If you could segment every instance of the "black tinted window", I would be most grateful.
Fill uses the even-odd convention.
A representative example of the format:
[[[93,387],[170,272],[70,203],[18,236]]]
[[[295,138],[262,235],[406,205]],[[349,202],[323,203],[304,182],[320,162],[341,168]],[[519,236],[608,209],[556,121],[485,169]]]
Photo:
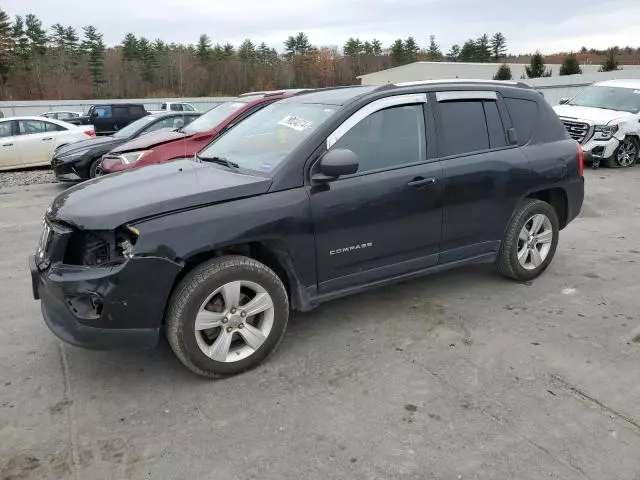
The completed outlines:
[[[129,107],[129,114],[134,117],[139,117],[144,116],[146,112],[142,106],[135,105]]]
[[[387,168],[424,161],[426,158],[424,117],[422,105],[412,105],[408,106],[394,107],[379,111],[369,116],[357,124],[336,142],[332,148],[346,148],[355,152],[359,160],[358,173],[378,169]]]
[[[438,106],[440,113],[441,123],[440,127],[444,144],[441,149],[441,155],[453,155],[485,150],[490,148],[488,131],[482,101],[453,101],[449,102],[440,102]]]
[[[114,106],[113,109],[113,116],[121,118],[130,116],[129,115],[129,111],[128,107]]]
[[[498,109],[496,101],[484,101],[484,105],[486,121],[488,129],[490,144],[490,148],[506,147],[506,140],[504,130]]]
[[[505,102],[514,127],[515,127],[518,139],[518,143],[521,145],[526,144],[531,138],[537,116],[537,104],[535,101],[512,98],[505,98]]]

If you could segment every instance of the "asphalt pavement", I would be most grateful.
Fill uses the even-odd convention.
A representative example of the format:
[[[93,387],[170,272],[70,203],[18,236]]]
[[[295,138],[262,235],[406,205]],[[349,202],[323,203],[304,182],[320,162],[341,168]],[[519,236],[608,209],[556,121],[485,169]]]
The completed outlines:
[[[178,362],[165,342],[152,351],[100,352],[83,350],[60,343],[42,323],[38,302],[33,300],[26,258],[35,248],[45,207],[65,186],[54,184],[0,189],[0,479],[195,479],[236,480],[485,479],[640,480],[640,167],[627,170],[587,171],[587,196],[582,215],[561,233],[559,250],[550,269],[538,280],[524,285],[503,279],[487,267],[466,268],[331,302],[308,314],[295,314],[282,344],[268,362],[250,372],[225,380],[207,381],[193,375]]]

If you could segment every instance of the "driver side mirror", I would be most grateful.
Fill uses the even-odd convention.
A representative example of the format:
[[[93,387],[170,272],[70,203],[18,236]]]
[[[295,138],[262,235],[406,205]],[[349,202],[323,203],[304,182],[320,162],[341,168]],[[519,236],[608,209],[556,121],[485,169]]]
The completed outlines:
[[[567,104],[569,101],[569,99],[565,97],[561,98],[560,97],[559,103],[560,105]]]
[[[319,165],[319,172],[312,176],[312,180],[316,182],[325,182],[333,180],[344,175],[349,175],[357,172],[359,164],[357,155],[352,151],[348,149],[336,148],[325,153],[320,160]]]

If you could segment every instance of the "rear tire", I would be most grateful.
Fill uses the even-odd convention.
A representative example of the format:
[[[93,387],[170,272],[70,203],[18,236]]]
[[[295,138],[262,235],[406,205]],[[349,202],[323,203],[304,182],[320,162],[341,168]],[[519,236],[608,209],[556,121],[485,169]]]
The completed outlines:
[[[632,167],[637,161],[640,150],[640,146],[637,139],[633,137],[626,137],[620,144],[614,152],[613,155],[605,160],[606,165],[610,168],[625,168]]]
[[[281,280],[271,269],[251,258],[239,256],[224,256],[206,262],[196,267],[179,283],[170,300],[166,322],[166,335],[173,350],[182,363],[191,371],[201,376],[210,378],[237,374],[253,368],[268,358],[280,342],[285,332],[289,315],[289,304],[286,290]]]
[[[506,277],[521,281],[528,281],[534,279],[544,272],[552,260],[555,254],[559,237],[559,222],[555,209],[547,203],[536,199],[524,199],[516,209],[505,234],[498,255],[496,266],[499,272]]]

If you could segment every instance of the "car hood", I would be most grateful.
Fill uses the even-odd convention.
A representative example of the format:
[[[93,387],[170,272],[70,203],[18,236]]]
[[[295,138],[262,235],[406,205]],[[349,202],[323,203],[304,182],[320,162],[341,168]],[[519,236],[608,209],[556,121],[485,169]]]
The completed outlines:
[[[148,166],[131,171],[113,174],[97,178],[70,188],[59,195],[52,203],[47,212],[47,218],[63,222],[84,229],[96,230],[113,229],[124,224],[155,215],[233,199],[267,193],[272,179],[237,173],[218,166],[189,159],[185,159],[167,163]]]
[[[125,143],[112,150],[110,153],[117,154],[133,151],[143,150],[151,148],[160,144],[187,137],[188,135],[184,133],[172,130],[166,131],[165,129],[160,131],[149,133]]]
[[[66,145],[56,150],[55,157],[70,155],[77,152],[90,148],[92,149],[98,147],[107,151],[114,147],[126,142],[127,139],[121,139],[110,136],[105,136],[101,137],[93,137]]]
[[[628,112],[614,110],[568,105],[558,105],[553,107],[557,115],[561,117],[573,118],[590,121],[595,125],[605,125],[614,120],[623,120],[626,118],[633,116],[633,114]]]

